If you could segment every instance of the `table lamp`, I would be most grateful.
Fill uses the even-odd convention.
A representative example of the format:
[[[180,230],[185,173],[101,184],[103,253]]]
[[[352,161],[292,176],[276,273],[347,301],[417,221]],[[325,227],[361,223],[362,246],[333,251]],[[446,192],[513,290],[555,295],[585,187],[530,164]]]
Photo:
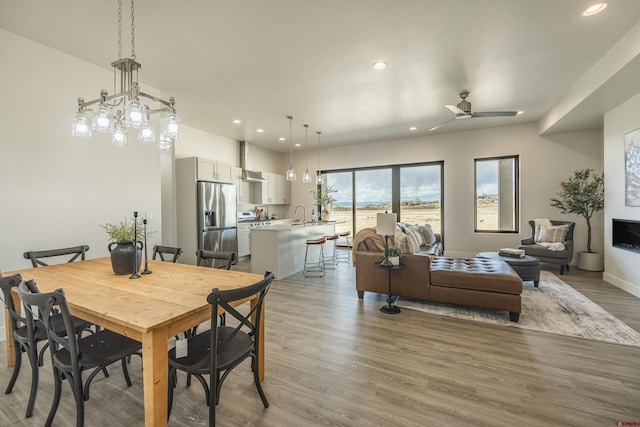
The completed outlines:
[[[384,260],[380,265],[386,267],[390,267],[393,265],[389,259],[389,250],[388,241],[389,235],[395,235],[396,225],[396,213],[377,213],[377,234],[384,236],[385,240]]]

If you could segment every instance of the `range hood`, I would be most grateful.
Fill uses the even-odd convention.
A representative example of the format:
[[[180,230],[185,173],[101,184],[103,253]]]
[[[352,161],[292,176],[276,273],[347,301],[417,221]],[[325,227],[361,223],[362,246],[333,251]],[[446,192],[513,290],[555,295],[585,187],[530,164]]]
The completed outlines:
[[[240,141],[239,146],[239,163],[242,170],[242,180],[248,182],[266,182],[266,179],[263,178],[261,172],[257,172],[250,170],[250,163],[247,162],[250,161],[251,144],[244,141]]]

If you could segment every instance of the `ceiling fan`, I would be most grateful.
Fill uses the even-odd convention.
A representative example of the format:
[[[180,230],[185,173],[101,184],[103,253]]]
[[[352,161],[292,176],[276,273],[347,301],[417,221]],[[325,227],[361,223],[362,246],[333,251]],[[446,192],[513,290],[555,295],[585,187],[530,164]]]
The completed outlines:
[[[522,113],[518,111],[504,111],[482,112],[471,112],[471,103],[467,99],[469,92],[465,90],[459,94],[460,102],[456,105],[445,105],[445,107],[454,113],[455,117],[437,125],[431,128],[430,131],[434,131],[445,124],[453,120],[459,120],[472,118],[495,117],[515,116]]]

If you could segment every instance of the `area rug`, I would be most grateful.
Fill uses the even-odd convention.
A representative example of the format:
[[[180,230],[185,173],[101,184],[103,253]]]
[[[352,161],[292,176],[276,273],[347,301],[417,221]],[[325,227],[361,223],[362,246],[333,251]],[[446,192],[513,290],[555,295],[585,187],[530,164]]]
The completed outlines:
[[[396,305],[402,308],[421,311],[433,314],[506,326],[526,329],[624,345],[640,347],[640,334],[628,326],[551,273],[546,271],[541,271],[539,288],[535,288],[532,282],[525,282],[522,297],[522,311],[519,322],[510,322],[507,311],[493,310],[438,303],[411,300],[404,298],[399,298]]]

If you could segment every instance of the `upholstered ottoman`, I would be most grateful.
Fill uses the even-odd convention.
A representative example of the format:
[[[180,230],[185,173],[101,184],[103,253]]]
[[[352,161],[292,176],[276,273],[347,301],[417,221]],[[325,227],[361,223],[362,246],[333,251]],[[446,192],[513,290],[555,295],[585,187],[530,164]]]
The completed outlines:
[[[475,256],[482,258],[498,259],[505,262],[511,266],[521,278],[524,281],[533,281],[535,287],[538,287],[540,278],[540,263],[538,259],[534,257],[526,255],[522,257],[516,257],[502,256],[497,252],[480,252]]]
[[[430,299],[436,301],[509,311],[510,321],[517,322],[521,311],[522,280],[512,267],[503,261],[494,259],[434,257],[431,261],[430,268]]]

